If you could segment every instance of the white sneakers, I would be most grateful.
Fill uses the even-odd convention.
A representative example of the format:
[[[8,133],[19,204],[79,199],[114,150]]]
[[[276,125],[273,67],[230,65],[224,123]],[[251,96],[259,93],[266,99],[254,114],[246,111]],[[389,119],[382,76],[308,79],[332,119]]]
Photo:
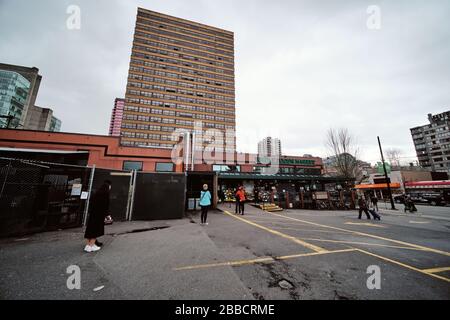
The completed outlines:
[[[89,246],[91,245],[86,245],[84,249],[85,252],[95,252],[100,250],[101,248],[94,244],[95,245]]]

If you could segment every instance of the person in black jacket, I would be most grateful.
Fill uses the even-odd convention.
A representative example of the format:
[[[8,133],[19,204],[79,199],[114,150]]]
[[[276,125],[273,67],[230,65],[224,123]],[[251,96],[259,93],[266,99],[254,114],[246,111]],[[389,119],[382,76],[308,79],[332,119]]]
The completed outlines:
[[[377,211],[379,210],[378,207],[378,199],[376,195],[374,194],[372,194],[371,198],[371,202],[374,207],[375,207]]]
[[[104,234],[104,224],[105,218],[109,213],[109,198],[111,186],[111,182],[107,179],[92,197],[87,224],[87,225],[84,237],[87,241],[87,245],[85,246],[84,251],[89,252],[94,252],[100,250],[101,244],[96,239]]]
[[[238,195],[237,194],[238,190],[239,192],[240,186],[238,186],[235,192],[236,205],[235,208],[235,214],[238,214],[238,211],[240,214],[240,199]]]
[[[369,213],[366,201],[365,200],[363,197],[360,197],[358,201],[359,209],[359,214],[358,219],[361,219],[362,214],[363,210],[366,215],[367,219],[371,220]]]

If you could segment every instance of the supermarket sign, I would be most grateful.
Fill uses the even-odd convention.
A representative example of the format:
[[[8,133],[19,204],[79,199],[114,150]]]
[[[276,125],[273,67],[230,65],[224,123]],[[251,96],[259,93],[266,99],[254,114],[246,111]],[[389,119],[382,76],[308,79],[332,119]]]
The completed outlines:
[[[377,171],[377,173],[382,174],[384,174],[384,170],[382,162],[378,162],[375,166]],[[391,172],[391,166],[390,164],[385,162],[386,170],[386,171],[389,175]]]
[[[280,158],[279,160],[279,164],[282,165],[296,165],[309,166],[313,166],[315,165],[315,161],[314,160],[302,159],[294,159],[284,158]],[[259,157],[258,160],[259,163],[268,163],[270,162],[270,158]]]

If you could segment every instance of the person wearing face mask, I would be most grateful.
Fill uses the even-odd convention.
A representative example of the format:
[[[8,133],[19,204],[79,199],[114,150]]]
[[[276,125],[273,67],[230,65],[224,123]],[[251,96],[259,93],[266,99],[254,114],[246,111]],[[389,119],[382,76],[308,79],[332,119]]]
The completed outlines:
[[[83,251],[90,252],[95,252],[99,250],[102,245],[101,243],[97,241],[97,238],[104,235],[104,231],[105,217],[109,215],[109,201],[111,186],[111,181],[105,180],[101,187],[95,192],[91,199],[91,203],[90,210],[84,237],[88,241]]]
[[[207,221],[206,223],[208,210],[211,204],[211,194],[208,189],[208,185],[204,183],[203,188],[202,192],[201,190],[200,198],[201,214],[201,225],[208,225]]]

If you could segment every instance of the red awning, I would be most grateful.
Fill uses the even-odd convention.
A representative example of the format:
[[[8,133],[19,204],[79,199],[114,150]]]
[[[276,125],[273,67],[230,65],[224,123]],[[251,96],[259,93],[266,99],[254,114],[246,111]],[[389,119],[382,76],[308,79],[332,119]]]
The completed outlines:
[[[410,182],[406,182],[405,185],[406,188],[450,188],[450,180],[444,180],[440,181],[426,181]]]
[[[379,184],[364,184],[356,185],[355,188],[358,189],[387,189],[387,185],[386,183],[383,183]],[[400,183],[390,183],[390,187],[393,188],[401,188]]]

